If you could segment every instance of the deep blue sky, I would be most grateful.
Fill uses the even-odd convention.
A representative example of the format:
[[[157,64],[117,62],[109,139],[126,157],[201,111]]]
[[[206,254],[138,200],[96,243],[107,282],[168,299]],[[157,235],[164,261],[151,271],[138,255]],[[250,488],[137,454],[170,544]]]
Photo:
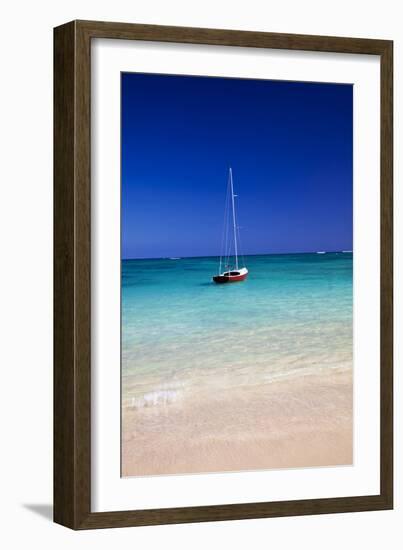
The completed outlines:
[[[238,212],[244,254],[297,252],[352,249],[352,85],[305,83],[277,81],[122,73],[122,258],[219,255],[229,165],[233,170],[235,191],[238,195]]]

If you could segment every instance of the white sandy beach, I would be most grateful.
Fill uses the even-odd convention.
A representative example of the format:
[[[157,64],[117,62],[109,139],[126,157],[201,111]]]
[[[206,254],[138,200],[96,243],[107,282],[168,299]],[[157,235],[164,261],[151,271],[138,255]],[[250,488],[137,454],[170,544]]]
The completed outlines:
[[[176,401],[133,407],[128,404],[123,408],[122,425],[122,476],[130,476],[286,468],[343,465],[351,464],[353,459],[352,416],[353,395],[351,370],[346,371],[296,377],[260,384],[214,392],[201,390],[197,395],[186,396]]]

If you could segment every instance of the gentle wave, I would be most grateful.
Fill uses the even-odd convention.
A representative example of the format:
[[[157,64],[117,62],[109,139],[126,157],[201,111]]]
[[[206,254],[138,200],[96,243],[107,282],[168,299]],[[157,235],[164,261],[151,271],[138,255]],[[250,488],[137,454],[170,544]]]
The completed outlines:
[[[139,397],[132,397],[130,405],[133,408],[139,408],[155,406],[160,405],[167,405],[172,403],[178,399],[179,392],[174,390],[155,390],[147,393]]]

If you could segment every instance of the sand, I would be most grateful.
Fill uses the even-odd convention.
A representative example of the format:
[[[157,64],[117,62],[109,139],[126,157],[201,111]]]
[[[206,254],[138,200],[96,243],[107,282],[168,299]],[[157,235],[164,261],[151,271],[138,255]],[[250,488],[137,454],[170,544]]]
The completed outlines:
[[[202,388],[198,393],[185,394],[177,401],[138,408],[127,406],[122,410],[122,476],[133,476],[175,474],[346,465],[353,463],[353,390],[351,369],[347,371],[288,378],[256,385],[237,387],[226,390]]]

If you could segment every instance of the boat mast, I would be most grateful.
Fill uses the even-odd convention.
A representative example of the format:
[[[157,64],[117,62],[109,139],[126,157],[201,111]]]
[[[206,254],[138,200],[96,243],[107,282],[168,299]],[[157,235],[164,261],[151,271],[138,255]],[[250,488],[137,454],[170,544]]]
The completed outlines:
[[[234,235],[235,259],[235,267],[237,271],[238,269],[238,260],[237,239],[236,223],[235,206],[234,199],[233,182],[232,173],[232,169],[231,167],[229,168],[230,178],[231,191],[232,199],[233,223]]]

